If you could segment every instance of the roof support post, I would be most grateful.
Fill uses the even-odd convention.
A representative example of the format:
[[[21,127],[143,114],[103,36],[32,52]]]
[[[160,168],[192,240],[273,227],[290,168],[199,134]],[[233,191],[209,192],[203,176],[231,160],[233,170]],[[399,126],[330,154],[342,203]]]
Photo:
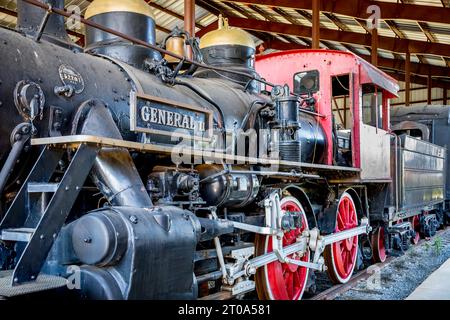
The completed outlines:
[[[410,93],[411,85],[410,87],[411,81],[411,58],[409,50],[408,49],[406,53],[405,66],[405,104],[406,106],[410,106],[410,99],[411,91]]]
[[[432,78],[430,73],[427,78],[427,104],[430,105],[432,104]]]
[[[447,88],[443,88],[443,105],[447,105],[448,99],[448,90]]]
[[[193,37],[195,36],[195,19],[196,21],[195,12],[195,0],[184,0],[184,30],[189,33],[190,36]],[[189,47],[187,54],[189,59],[192,59],[192,52]]]
[[[313,17],[312,22],[312,49],[320,49],[320,12],[321,0],[312,0],[312,13]]]
[[[378,29],[375,27],[374,27],[371,32],[371,62],[374,66],[378,66]]]

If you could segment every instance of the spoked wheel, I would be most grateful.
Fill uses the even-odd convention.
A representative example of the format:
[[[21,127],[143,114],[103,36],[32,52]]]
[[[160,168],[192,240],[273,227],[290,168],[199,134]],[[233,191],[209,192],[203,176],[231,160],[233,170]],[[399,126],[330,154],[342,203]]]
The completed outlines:
[[[292,264],[282,263],[277,260],[265,266],[258,269],[255,277],[258,296],[260,300],[299,300],[302,298],[306,285],[308,277],[308,268],[302,267]],[[295,212],[301,215],[302,227],[284,233],[283,247],[287,246],[296,242],[296,240],[304,231],[309,229],[305,213],[302,206],[298,200],[292,197],[286,197],[281,200],[281,207],[283,216],[287,212]],[[256,235],[256,251],[257,255],[262,255],[273,251],[272,236],[268,236]],[[295,253],[288,258],[306,262],[310,262],[310,255],[308,250],[303,256]]]
[[[385,262],[385,261],[387,257],[385,246],[384,231],[384,227],[380,226],[372,233],[371,240],[373,256],[373,261],[376,263]]]
[[[349,282],[356,264],[358,248],[358,236],[355,236],[348,239],[343,240],[326,247],[324,254],[325,261],[330,279],[336,284]],[[358,226],[358,221],[356,209],[354,202],[350,194],[345,191],[340,198],[337,210],[337,218],[335,232],[338,232],[354,228]]]
[[[419,242],[420,238],[420,219],[418,215],[417,215],[410,218],[410,222],[412,226],[412,228],[415,232],[415,237],[413,237],[411,238],[411,242],[415,245]]]

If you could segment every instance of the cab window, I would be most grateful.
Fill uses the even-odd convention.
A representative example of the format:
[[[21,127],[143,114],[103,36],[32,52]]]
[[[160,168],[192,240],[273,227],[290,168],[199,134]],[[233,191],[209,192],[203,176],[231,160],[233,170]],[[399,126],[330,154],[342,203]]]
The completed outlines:
[[[372,126],[381,129],[383,128],[383,93],[381,89],[374,85],[370,84],[364,84],[362,87],[362,119],[364,124]]]
[[[294,75],[294,93],[300,95],[310,95],[319,91],[320,87],[320,79],[318,70],[314,70],[310,71],[300,72]]]

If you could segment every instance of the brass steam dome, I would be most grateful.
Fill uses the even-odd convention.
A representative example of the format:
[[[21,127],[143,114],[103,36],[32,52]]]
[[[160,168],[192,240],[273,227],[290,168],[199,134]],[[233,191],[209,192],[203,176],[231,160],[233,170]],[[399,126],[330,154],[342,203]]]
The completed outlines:
[[[238,45],[248,47],[255,49],[256,47],[254,42],[251,36],[247,32],[243,30],[238,28],[234,28],[230,27],[228,23],[228,19],[224,19],[220,14],[218,21],[219,25],[218,29],[210,32],[203,36],[200,41],[200,49],[202,49],[214,46],[231,45]]]
[[[105,13],[116,12],[129,12],[141,14],[149,17],[155,20],[153,11],[149,5],[143,0],[94,0],[88,7],[85,14],[85,18],[88,19],[94,16]]]

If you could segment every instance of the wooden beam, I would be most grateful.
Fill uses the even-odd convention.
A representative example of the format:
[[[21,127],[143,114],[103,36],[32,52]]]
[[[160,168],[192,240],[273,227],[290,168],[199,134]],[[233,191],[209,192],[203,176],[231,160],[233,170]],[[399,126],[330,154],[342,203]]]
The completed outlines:
[[[411,72],[410,74],[411,68],[411,60],[410,53],[408,52],[406,53],[405,66],[405,104],[406,106],[410,106],[410,98],[411,94],[410,90],[411,78]]]
[[[426,76],[430,73],[436,77],[449,77],[450,71],[449,67],[443,67],[426,64],[416,63],[411,62],[411,74],[421,75]],[[405,68],[405,60],[399,56],[395,59],[393,59],[378,57],[378,66],[381,67],[392,69],[404,72]],[[292,43],[287,43],[277,40],[272,39],[272,40],[264,44],[265,48],[269,49],[280,50],[286,50],[307,49],[308,47],[303,45]],[[371,57],[368,55],[356,54],[370,63]]]
[[[291,23],[295,25],[296,24],[300,24],[294,17],[290,15],[285,11],[281,8],[277,7],[271,7],[271,11],[272,10],[278,14]]]
[[[436,38],[435,37],[431,32],[428,25],[426,23],[422,22],[418,22],[418,24],[421,30],[426,36],[428,41],[431,42],[436,42]],[[450,17],[449,20],[450,22]]]
[[[405,36],[401,30],[400,32],[400,30],[395,22],[391,20],[386,20],[386,23],[389,27],[394,33],[398,38],[403,39],[405,38]]]
[[[407,38],[406,37],[404,33],[399,29],[395,21],[390,20],[386,20],[385,22],[398,38],[403,39]],[[417,57],[422,64],[428,64],[425,58],[421,55],[417,54]],[[399,0],[403,3],[405,3],[405,0]]]
[[[447,88],[443,88],[443,104],[446,105],[447,105],[448,99],[448,90]]]
[[[327,12],[360,18],[368,18],[367,8],[372,5],[377,5],[383,14],[383,19],[390,20],[396,19],[431,22],[448,24],[448,20],[450,15],[450,9],[440,7],[423,5],[395,3],[378,1],[362,0],[330,1],[331,0],[323,1],[321,11]],[[225,0],[219,0],[223,2],[228,2],[261,5],[294,9],[311,10],[313,0]]]
[[[415,101],[411,101],[410,104],[424,104],[428,102],[427,100],[419,100]],[[400,102],[398,103],[391,103],[391,106],[401,106],[405,105],[404,103]],[[432,102],[436,102],[441,101],[443,100],[439,98],[434,98],[436,99],[432,99]]]
[[[337,99],[333,97],[332,99],[335,106],[335,110],[334,108],[333,110],[338,112],[339,117],[341,121],[341,123],[344,123],[344,119],[341,114],[340,110],[341,110],[338,105],[336,100]],[[345,124],[344,125],[345,127]]]
[[[410,62],[411,73],[410,82],[427,86],[427,81],[424,75],[428,75],[429,72],[440,74],[443,76],[448,76],[448,69],[443,67],[433,66],[429,65],[425,66],[419,63],[414,63]],[[383,69],[383,71],[398,81],[405,81],[404,71],[405,69],[405,61],[390,59],[379,57],[379,68]],[[292,43],[287,43],[274,39],[263,43],[264,48],[268,49],[283,50],[291,50],[308,49],[308,46]],[[433,83],[434,87],[445,88],[450,89],[450,81],[442,81],[434,79]],[[361,55],[357,55],[370,63],[371,57],[368,55]],[[423,72],[421,74],[417,73],[417,71]],[[414,89],[410,89],[412,92]]]
[[[432,93],[433,81],[430,73],[427,78],[427,97],[428,105],[432,104],[431,103],[432,97]]]
[[[156,3],[154,3],[148,0],[145,1],[152,7],[169,15],[178,19],[179,20],[184,21],[184,16],[179,14]],[[199,23],[196,23],[196,27],[200,29],[204,27],[204,26]]]
[[[345,31],[351,31],[346,24],[342,22],[339,18],[332,13],[324,12],[321,13],[325,16],[337,26],[340,30]]]
[[[256,12],[261,16],[264,17],[267,21],[271,21],[276,22],[278,21],[265,11],[261,9],[257,6],[252,5],[248,5],[248,7],[252,10]],[[234,9],[238,11],[242,14],[251,19],[254,18],[255,18],[253,14],[250,14],[241,8],[239,7],[238,7]],[[292,39],[286,36],[282,35],[277,35],[286,41],[288,42],[292,42]]]
[[[442,56],[450,56],[450,44],[436,43],[415,40],[399,39],[383,36],[379,36],[379,49],[401,53],[408,51],[413,54],[417,53],[432,54]],[[249,30],[297,36],[306,38],[311,37],[312,32],[312,28],[308,27],[277,22],[277,23],[267,21],[252,19],[248,19],[233,17],[229,17],[230,25],[236,27]],[[351,32],[327,29],[325,30],[321,29],[321,39],[324,40],[367,46],[371,46],[371,34],[368,35],[355,32]],[[198,34],[204,34],[203,30]]]
[[[196,31],[196,27],[195,23],[196,19],[195,8],[195,0],[184,0],[184,29],[189,35],[191,37],[195,36]],[[192,59],[193,55],[192,49],[189,47],[187,51],[187,57],[188,59]]]
[[[410,91],[412,92],[414,91],[425,90],[428,88],[425,86],[421,87],[419,87],[411,88]],[[398,91],[400,92],[398,93],[405,92],[405,91],[406,90],[402,89]]]
[[[393,78],[399,81],[405,82],[405,87],[406,85],[405,78],[405,74],[403,74],[397,71],[382,69],[385,73],[389,75]],[[410,82],[413,83],[422,85],[427,86],[427,78],[425,77],[417,76],[415,75],[411,75]],[[434,80],[433,82],[433,86],[435,87],[444,88],[450,89],[450,81],[442,81]],[[410,92],[414,91],[410,88]],[[406,93],[406,88],[404,92]]]
[[[312,49],[320,49],[320,19],[321,1],[319,0],[312,0],[312,31],[311,29],[312,37]]]
[[[378,30],[376,27],[372,29],[371,36],[371,62],[374,66],[378,66]]]
[[[313,15],[310,13],[304,10],[296,10],[297,13],[302,16],[306,19],[312,24],[314,24],[313,19]],[[337,50],[336,46],[329,42],[323,41],[321,41],[319,36],[319,49],[320,47],[320,43],[324,44],[326,47],[332,50]],[[313,46],[312,41],[309,40],[304,37],[301,37],[302,41],[310,45],[309,47],[312,48]],[[284,18],[288,20],[290,22],[295,25],[299,25],[295,22],[292,22],[292,19],[287,19],[286,15]],[[319,26],[320,28],[324,28],[326,26],[323,26],[319,18]],[[277,8],[281,11],[283,9]]]

